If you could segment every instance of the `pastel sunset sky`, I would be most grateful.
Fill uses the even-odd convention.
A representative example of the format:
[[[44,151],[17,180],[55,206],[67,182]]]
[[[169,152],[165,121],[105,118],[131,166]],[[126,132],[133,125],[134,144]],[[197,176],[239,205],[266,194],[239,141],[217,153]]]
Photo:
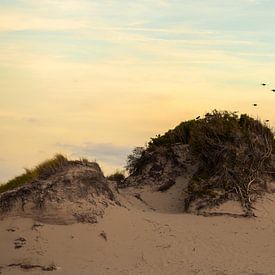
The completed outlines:
[[[136,146],[143,146],[149,138],[176,126],[181,121],[191,119],[214,109],[235,111],[270,120],[271,126],[275,126],[275,94],[270,90],[275,88],[275,0],[156,0],[138,1],[44,0],[0,0],[0,181],[3,182],[23,171],[22,167],[30,167],[60,151],[71,158],[87,157],[91,160],[97,160],[106,174],[124,166],[127,154]],[[268,83],[264,88],[262,82]]]

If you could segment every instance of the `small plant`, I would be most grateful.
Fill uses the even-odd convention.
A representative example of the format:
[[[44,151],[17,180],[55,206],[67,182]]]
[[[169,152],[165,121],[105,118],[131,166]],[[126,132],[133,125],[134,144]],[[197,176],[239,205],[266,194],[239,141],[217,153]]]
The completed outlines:
[[[118,186],[123,184],[123,183],[125,179],[125,173],[126,172],[122,171],[117,170],[116,172],[108,176],[107,175],[107,179],[111,181],[115,181],[118,185]]]
[[[137,147],[133,150],[132,154],[129,155],[127,159],[126,169],[129,173],[130,174],[136,174],[140,172],[147,159],[146,156],[145,151],[146,153],[146,148],[142,147]]]
[[[80,160],[81,163],[85,165],[86,165],[90,162],[89,161],[87,158],[83,157],[81,157]]]

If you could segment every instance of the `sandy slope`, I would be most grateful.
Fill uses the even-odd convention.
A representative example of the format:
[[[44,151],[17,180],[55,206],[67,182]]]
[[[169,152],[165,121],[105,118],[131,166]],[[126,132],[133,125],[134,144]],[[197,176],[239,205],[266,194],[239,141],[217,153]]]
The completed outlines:
[[[129,188],[121,192],[121,200],[125,207],[109,206],[106,211],[104,218],[96,224],[55,225],[45,224],[32,228],[34,220],[24,218],[8,217],[0,222],[0,273],[5,274],[46,274],[40,268],[54,264],[58,270],[48,272],[53,274],[197,274],[275,274],[275,195],[269,195],[263,200],[258,202],[256,213],[259,217],[251,219],[222,216],[216,217],[206,217],[187,214],[182,214],[182,203],[180,197],[180,182],[164,193],[154,192],[147,187],[137,189]],[[20,248],[14,249],[14,241],[20,237],[26,238],[26,243]],[[39,265],[26,271],[19,266],[7,266],[18,263]],[[233,202],[224,206],[226,211],[238,211],[238,207]]]

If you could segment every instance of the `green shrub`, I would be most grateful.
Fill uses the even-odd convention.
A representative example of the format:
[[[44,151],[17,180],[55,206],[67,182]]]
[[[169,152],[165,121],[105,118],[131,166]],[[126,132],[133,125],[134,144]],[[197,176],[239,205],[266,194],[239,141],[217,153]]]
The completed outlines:
[[[183,122],[172,130],[170,130],[163,135],[159,135],[151,139],[147,148],[136,148],[128,158],[127,166],[126,167],[130,174],[139,174],[148,161],[155,161],[150,159],[150,151],[154,151],[158,147],[168,147],[178,143],[185,144],[189,144],[192,154],[199,164],[199,168],[190,182],[188,187],[189,195],[186,200],[186,209],[188,209],[191,202],[199,198],[209,202],[204,205],[212,204],[216,205],[226,200],[233,195],[238,197],[247,213],[251,216],[252,210],[252,202],[261,192],[265,185],[265,181],[266,171],[272,170],[272,155],[275,147],[274,134],[270,128],[258,120],[252,118],[245,114],[238,116],[236,112],[219,111],[215,110],[205,115],[205,118]]]
[[[236,194],[240,200],[248,215],[252,215],[252,203],[264,188],[264,176],[266,172],[271,166],[271,158],[273,149],[274,135],[270,129],[259,121],[245,115],[237,116],[236,113],[214,111],[206,115],[204,119],[200,121],[193,127],[190,141],[190,145],[192,152],[199,160],[199,168],[189,185],[189,196],[187,200],[187,208],[191,201],[197,198],[207,198],[210,204],[223,201],[229,198],[231,194]]]
[[[190,121],[183,122],[175,128],[172,130],[170,130],[163,135],[158,135],[150,140],[148,144],[148,148],[150,149],[154,149],[154,147],[163,146],[167,146],[172,145],[176,143],[188,144],[189,143],[192,129],[198,122],[200,120],[188,120]]]

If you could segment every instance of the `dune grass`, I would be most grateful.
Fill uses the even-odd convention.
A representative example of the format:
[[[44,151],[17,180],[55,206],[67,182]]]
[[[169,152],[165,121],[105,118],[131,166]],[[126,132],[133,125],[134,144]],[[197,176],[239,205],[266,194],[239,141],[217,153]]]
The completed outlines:
[[[0,193],[7,192],[5,191],[11,190],[28,183],[31,182],[36,179],[45,179],[56,172],[61,170],[64,166],[66,166],[69,162],[67,158],[61,154],[56,154],[54,157],[39,164],[35,167],[32,169],[25,169],[25,173],[14,178],[10,180],[6,183],[5,184],[0,186]]]

